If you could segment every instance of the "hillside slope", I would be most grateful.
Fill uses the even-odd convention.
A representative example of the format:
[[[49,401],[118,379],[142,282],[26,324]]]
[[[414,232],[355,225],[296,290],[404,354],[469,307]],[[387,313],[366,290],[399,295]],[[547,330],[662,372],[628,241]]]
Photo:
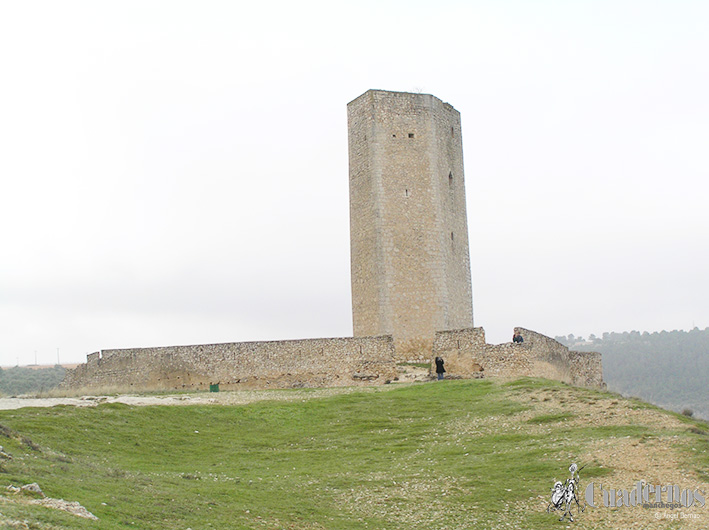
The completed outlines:
[[[45,529],[121,528],[160,529],[377,529],[564,528],[569,524],[546,512],[553,481],[566,479],[570,462],[579,463],[582,491],[593,480],[599,487],[632,490],[637,481],[709,492],[709,442],[702,423],[612,394],[541,380],[523,379],[505,383],[485,380],[395,385],[310,399],[318,391],[296,390],[291,400],[271,401],[269,391],[260,394],[264,400],[244,405],[132,406],[115,403],[80,408],[71,406],[0,411],[0,441],[12,459],[2,459],[2,482],[18,486],[36,481],[48,497],[78,502],[100,520],[94,521],[37,504],[30,496],[3,490],[0,494],[0,526]],[[597,496],[597,508],[589,507],[576,517],[575,528],[708,528],[709,507],[697,506],[675,510],[603,507]]]

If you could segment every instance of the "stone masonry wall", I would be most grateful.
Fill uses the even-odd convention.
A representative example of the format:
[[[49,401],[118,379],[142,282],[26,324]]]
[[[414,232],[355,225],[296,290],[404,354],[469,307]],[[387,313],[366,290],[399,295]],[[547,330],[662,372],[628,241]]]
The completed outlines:
[[[558,380],[580,386],[604,387],[600,353],[572,352],[555,340],[530,330],[522,328],[515,328],[523,337],[524,343],[506,343],[494,345],[485,343],[485,336],[483,328],[470,328],[461,330],[441,331],[436,333],[433,349],[433,357],[439,356],[443,358],[448,375],[466,378],[473,377],[509,377],[532,376]]]
[[[68,372],[62,386],[67,388],[100,387],[105,388],[116,387],[137,389],[208,389],[210,384],[220,384],[220,389],[346,386],[367,383],[382,384],[396,377],[393,340],[389,335],[384,337],[332,338],[280,341],[231,343],[185,346],[105,350],[87,355],[87,362]]]
[[[524,328],[517,327],[513,330],[521,335],[525,341],[517,346],[529,350],[533,359],[535,375],[540,375],[546,372],[546,377],[562,381],[569,383],[573,383],[573,376],[570,363],[568,348],[552,338]]]
[[[376,337],[315,339],[108,350],[89,354],[86,363],[68,371],[63,384],[64,388],[115,388],[140,390],[153,389],[186,389],[207,390],[210,384],[219,384],[221,389],[319,387],[385,383],[397,378],[397,371],[394,342],[391,336]],[[433,356],[443,356],[448,375],[461,378],[534,376],[563,381],[578,386],[603,387],[601,354],[571,351],[553,339],[524,328],[514,328],[525,338],[523,343],[487,344],[482,327],[436,332],[433,347]]]

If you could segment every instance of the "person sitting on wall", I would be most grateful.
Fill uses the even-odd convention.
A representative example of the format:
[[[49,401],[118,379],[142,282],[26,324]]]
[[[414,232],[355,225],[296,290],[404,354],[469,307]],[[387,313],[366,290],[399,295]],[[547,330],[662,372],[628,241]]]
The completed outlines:
[[[519,332],[515,332],[513,338],[513,342],[516,343],[523,343],[524,341],[522,336]]]
[[[437,378],[439,380],[443,380],[444,378],[444,374],[446,371],[444,367],[444,360],[440,357],[436,357],[435,359]]]

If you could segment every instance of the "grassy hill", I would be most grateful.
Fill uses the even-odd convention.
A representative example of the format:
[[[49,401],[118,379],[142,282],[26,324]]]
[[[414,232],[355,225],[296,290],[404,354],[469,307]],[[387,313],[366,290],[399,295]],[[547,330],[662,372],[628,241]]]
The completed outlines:
[[[67,406],[0,411],[0,442],[13,459],[1,459],[0,483],[18,486],[36,481],[48,497],[78,502],[100,519],[94,522],[60,510],[32,504],[32,497],[0,489],[0,528],[67,529],[399,529],[543,529],[568,527],[545,510],[553,481],[566,479],[571,461],[586,466],[581,472],[581,488],[593,480],[607,487],[633,489],[637,480],[709,491],[709,440],[704,423],[611,394],[533,378],[504,383],[484,380],[396,385],[313,398],[318,391],[295,390],[288,401],[270,401],[268,390],[262,393],[263,400],[246,405],[131,406],[113,403],[81,408]],[[658,522],[657,515],[668,510],[590,507],[578,517],[575,528],[708,528],[709,506],[680,510],[698,518]]]

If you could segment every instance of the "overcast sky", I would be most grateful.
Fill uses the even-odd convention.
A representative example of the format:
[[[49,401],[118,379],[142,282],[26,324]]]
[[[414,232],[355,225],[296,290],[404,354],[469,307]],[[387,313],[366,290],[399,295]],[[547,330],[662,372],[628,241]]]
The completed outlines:
[[[241,2],[237,1],[33,1],[0,2],[0,365],[57,362],[82,362],[88,352],[111,348],[351,335],[346,104],[370,88],[429,93],[453,105],[462,115],[475,325],[484,327],[490,343],[509,341],[515,325],[551,335],[709,327],[709,214],[709,3],[704,0],[474,1]]]

